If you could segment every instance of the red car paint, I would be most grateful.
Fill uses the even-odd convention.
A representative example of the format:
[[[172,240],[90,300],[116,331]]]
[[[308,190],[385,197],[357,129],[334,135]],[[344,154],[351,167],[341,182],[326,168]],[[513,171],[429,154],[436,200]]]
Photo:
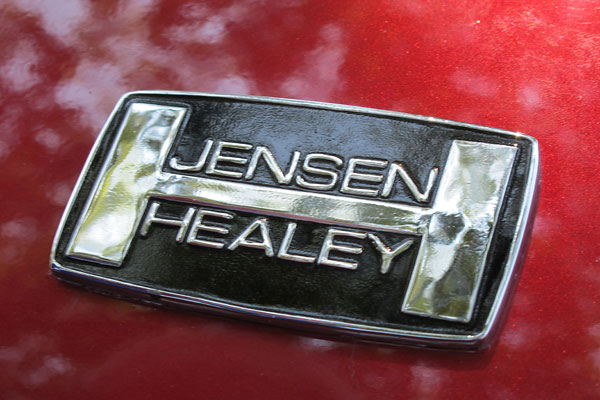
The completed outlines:
[[[295,398],[492,398],[600,398],[600,277],[598,168],[600,104],[600,24],[598,4],[590,1],[419,1],[247,0],[220,2],[40,0],[6,0],[0,7],[0,183],[0,397],[5,398]],[[538,212],[522,275],[495,346],[481,353],[443,352],[354,342],[200,314],[160,310],[93,294],[60,283],[49,273],[48,262],[52,239],[69,195],[94,140],[115,102],[125,91],[155,89],[248,94],[324,101],[414,113],[524,132],[539,139],[542,164],[542,184]]]

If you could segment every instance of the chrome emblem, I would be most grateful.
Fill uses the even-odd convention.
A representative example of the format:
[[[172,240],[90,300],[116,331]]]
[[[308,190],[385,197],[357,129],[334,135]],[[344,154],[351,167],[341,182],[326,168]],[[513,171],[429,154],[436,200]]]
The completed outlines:
[[[331,330],[383,341],[463,348],[481,346],[490,336],[508,292],[525,239],[535,197],[538,165],[537,141],[522,134],[435,119],[348,106],[267,98],[186,93],[136,92],[122,97],[92,152],[58,230],[51,262],[54,273],[63,280],[153,303],[219,311],[311,329]]]

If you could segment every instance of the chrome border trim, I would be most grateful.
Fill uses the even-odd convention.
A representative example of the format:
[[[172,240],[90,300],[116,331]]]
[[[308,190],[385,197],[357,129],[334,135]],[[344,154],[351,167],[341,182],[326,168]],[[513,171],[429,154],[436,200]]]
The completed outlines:
[[[536,139],[522,133],[425,116],[353,106],[311,101],[255,96],[150,90],[128,92],[121,97],[110,114],[93,146],[69,199],[53,241],[50,262],[50,268],[57,277],[73,282],[93,281],[105,287],[116,288],[130,294],[144,294],[153,300],[147,302],[157,305],[176,305],[181,307],[234,315],[242,315],[259,321],[273,323],[275,319],[281,325],[291,324],[295,329],[332,331],[343,334],[351,333],[361,339],[385,341],[391,343],[449,348],[476,349],[483,347],[489,343],[503,316],[503,305],[508,299],[513,280],[527,245],[526,239],[532,225],[536,205],[540,174],[539,165],[539,147]],[[216,98],[268,104],[284,105],[401,118],[415,121],[432,123],[499,134],[507,137],[524,139],[531,143],[531,160],[520,213],[517,222],[517,229],[509,253],[503,275],[487,319],[481,332],[474,335],[456,335],[421,332],[370,326],[321,318],[299,316],[290,314],[259,310],[224,302],[193,297],[125,282],[75,270],[61,265],[56,260],[56,250],[68,216],[79,191],[110,125],[118,110],[130,95],[165,95]]]

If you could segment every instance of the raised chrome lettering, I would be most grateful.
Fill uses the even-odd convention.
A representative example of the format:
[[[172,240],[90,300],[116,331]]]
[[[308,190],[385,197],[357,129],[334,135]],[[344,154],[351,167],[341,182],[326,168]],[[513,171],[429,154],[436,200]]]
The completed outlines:
[[[179,228],[176,238],[177,243],[182,243],[195,211],[194,207],[189,207],[183,219],[184,220],[161,218],[157,216],[157,212],[160,205],[158,202],[153,202],[142,225],[140,232],[141,236],[147,236],[151,223],[173,226],[178,226]]]
[[[275,253],[274,254],[273,246],[269,231],[267,219],[265,218],[258,218],[251,223],[228,247],[229,250],[234,250],[238,247],[241,246],[258,249],[262,249],[268,257],[273,257]],[[262,238],[262,242],[251,241],[247,239],[256,229],[259,229]]]
[[[360,195],[372,197],[376,197],[379,193],[379,189],[374,189],[360,188],[349,186],[352,180],[365,182],[378,183],[383,181],[383,174],[365,173],[361,173],[355,172],[356,166],[365,166],[375,168],[385,168],[388,162],[380,160],[356,158],[351,158],[340,190],[343,193]]]
[[[310,165],[311,161],[323,160],[332,162],[338,167],[343,164],[343,159],[333,155],[318,153],[310,153],[305,158],[302,169],[306,172],[311,174],[329,177],[331,181],[327,183],[308,182],[301,174],[296,177],[296,182],[299,186],[311,189],[320,190],[329,190],[333,188],[337,182],[338,178],[338,172],[317,167]]]
[[[368,234],[369,239],[373,242],[375,248],[380,252],[381,257],[381,261],[380,272],[385,275],[390,269],[392,260],[398,255],[409,249],[413,245],[414,240],[410,239],[406,239],[398,244],[393,248],[388,247],[377,235],[373,234]]]
[[[421,236],[417,259],[402,307],[404,312],[435,318],[466,322],[471,319],[488,252],[517,149],[512,146],[454,139],[431,207],[415,206],[388,201],[372,200],[280,188],[170,173],[163,168],[186,110],[181,107],[140,103],[132,103],[129,108],[117,133],[114,146],[109,153],[68,245],[66,254],[71,257],[95,261],[115,266],[121,266],[150,198],[162,198],[243,210],[262,215],[270,215],[363,229]],[[353,187],[352,182],[382,182],[383,174],[355,172],[356,165],[383,169],[387,161],[368,159],[351,159],[342,189],[344,193],[375,197],[379,190]],[[353,252],[362,248],[336,245],[333,238],[341,231],[364,238],[367,234],[333,228],[328,234],[317,260],[319,264],[355,269],[357,264],[329,258],[329,251]],[[233,245],[260,248],[269,256],[275,255],[265,220],[258,219]],[[232,142],[219,142],[207,169],[211,174],[240,178],[242,173],[217,170],[217,164],[223,161],[245,166],[247,158],[221,156],[223,147],[245,151],[251,150],[252,145]],[[260,229],[262,242],[250,241],[248,237],[255,229]]]
[[[205,164],[208,156],[213,145],[213,140],[208,139],[205,144],[202,152],[196,164],[192,165],[188,165],[180,164],[180,161],[175,158],[176,157],[171,158],[169,164],[171,168],[182,171],[195,172],[201,171]]]
[[[241,143],[219,141],[209,164],[206,169],[206,174],[218,175],[235,178],[241,178],[243,174],[241,172],[222,170],[217,169],[217,162],[226,162],[241,165],[245,165],[248,161],[247,159],[239,157],[223,156],[221,155],[222,149],[227,148],[241,150],[252,150],[252,145]]]
[[[361,254],[363,251],[362,247],[350,246],[335,244],[334,240],[336,236],[342,236],[360,239],[366,238],[366,233],[329,228],[317,260],[318,264],[354,270],[358,267],[358,263],[332,259],[329,258],[330,252],[335,251],[351,254]]]
[[[206,240],[197,238],[198,232],[199,230],[225,235],[229,233],[228,229],[218,226],[204,224],[203,221],[204,216],[223,218],[229,220],[233,219],[233,215],[226,212],[221,212],[203,209],[199,209],[187,237],[187,243],[193,245],[219,249],[223,247],[225,243]]]
[[[416,200],[420,202],[428,202],[433,185],[438,174],[439,168],[436,167],[431,169],[425,191],[421,192],[412,178],[401,163],[391,163],[388,173],[381,195],[383,197],[388,197],[392,190],[396,174],[399,174],[401,179],[405,183]]]
[[[255,149],[247,170],[245,176],[246,180],[252,179],[258,164],[259,159],[262,157],[271,172],[279,184],[289,184],[291,181],[297,167],[300,156],[300,152],[296,151],[294,152],[287,172],[285,175],[275,159],[271,151],[266,146],[257,146]]]
[[[289,249],[297,224],[295,223],[288,223],[286,228],[286,232],[283,239],[281,246],[278,252],[277,257],[281,259],[305,263],[313,263],[317,257],[306,256],[294,254],[289,254]]]

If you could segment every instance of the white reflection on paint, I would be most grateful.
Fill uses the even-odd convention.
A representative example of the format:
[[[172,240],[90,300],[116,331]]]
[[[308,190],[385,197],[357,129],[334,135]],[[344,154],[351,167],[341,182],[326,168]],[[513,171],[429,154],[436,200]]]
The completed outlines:
[[[24,351],[20,347],[16,346],[8,346],[6,347],[0,347],[0,362],[7,363],[16,363],[20,362],[24,359],[25,355]]]
[[[315,338],[305,337],[299,337],[300,346],[308,350],[325,351],[333,349],[340,346],[338,343],[332,341]]]
[[[189,49],[177,45],[164,47],[153,44],[151,37],[152,32],[148,29],[117,30],[114,35],[109,34],[104,40],[96,44],[94,54],[102,53],[103,57],[99,60],[95,55],[82,52],[82,57],[72,76],[65,77],[57,86],[54,93],[54,99],[60,106],[79,110],[77,114],[80,124],[90,126],[95,129],[88,131],[95,135],[102,125],[108,112],[117,99],[115,95],[138,89],[133,83],[143,80],[145,76],[153,76],[157,70],[169,70],[175,72],[179,84],[184,87],[193,82],[205,82],[199,90],[210,92],[248,94],[256,92],[256,85],[253,79],[240,72],[237,59],[233,56],[225,53],[190,63]],[[252,1],[237,3],[222,9],[214,10],[198,5],[181,7],[182,20],[165,30],[165,36],[171,41],[185,40],[190,43],[218,42],[226,36],[228,25],[238,24],[252,17],[255,13],[251,12]],[[113,24],[120,26],[146,26],[147,15],[152,9],[152,2],[148,1],[121,2]],[[200,31],[200,39],[185,29],[195,29],[197,24],[207,24]],[[175,89],[172,85],[168,88],[153,87],[153,89]],[[189,22],[190,16],[197,19]],[[179,66],[173,71],[172,65]]]
[[[110,110],[110,105],[115,103],[114,94],[126,92],[121,71],[118,66],[108,63],[97,62],[84,60],[77,67],[74,76],[67,81],[60,84],[55,91],[55,98],[58,103],[63,106],[69,108],[79,109],[81,112],[78,116],[82,123],[90,123],[97,127],[101,127],[106,117],[104,110]]]
[[[494,96],[498,90],[498,85],[490,78],[472,73],[464,70],[458,70],[450,76],[450,79],[455,86],[457,90],[468,93],[469,94],[486,97]]]
[[[254,82],[250,80],[240,76],[233,75],[219,80],[216,82],[214,92],[218,93],[235,94],[249,94],[253,91],[254,87]]]
[[[179,12],[182,18],[189,21],[189,22],[171,27],[167,32],[167,36],[172,40],[182,43],[217,44],[223,41],[227,35],[227,28],[228,24],[236,23],[238,24],[252,17],[256,14],[257,1],[251,0],[247,1],[239,1],[227,7],[219,9],[210,9],[206,6],[193,4],[187,4],[181,7]]]
[[[41,365],[29,372],[22,375],[21,379],[24,384],[31,387],[37,387],[60,375],[64,375],[72,369],[72,367],[68,360],[59,355],[45,356]]]
[[[158,1],[159,0],[120,0],[118,7],[118,14],[125,16],[131,16],[135,18],[138,16],[146,14],[154,9]]]
[[[4,62],[0,71],[0,78],[9,89],[18,92],[26,91],[41,81],[39,74],[35,70],[36,66],[39,62],[38,50],[36,48],[34,43],[29,41],[21,40],[15,48],[12,56],[8,61]]]
[[[11,244],[4,244],[0,246],[0,257],[3,261],[5,265],[13,264],[20,260],[23,257],[24,253],[23,249]]]
[[[12,220],[0,225],[0,235],[6,238],[11,238],[28,241],[34,240],[37,234],[36,221],[32,218],[24,218]]]
[[[283,82],[281,89],[285,97],[298,98],[309,98],[312,100],[318,100],[325,101],[329,100],[334,92],[342,88],[344,83],[341,77],[340,71],[345,59],[346,49],[343,43],[343,34],[341,28],[333,24],[329,24],[322,28],[320,32],[320,40],[316,48],[308,52],[304,62],[297,70],[293,72],[289,78]]]
[[[1,138],[0,139],[0,160],[1,160],[6,157],[10,154],[11,147],[10,143],[9,143]]]
[[[212,16],[206,21],[194,21],[188,24],[174,27],[169,30],[168,35],[171,39],[184,43],[190,43],[213,44],[219,43],[225,37],[226,31],[226,21],[221,16]]]
[[[73,189],[73,184],[69,183],[61,182],[63,183],[58,183],[52,186],[45,194],[47,199],[53,204],[59,206],[63,206],[66,204]],[[74,177],[73,182],[76,180]]]
[[[55,345],[49,337],[34,334],[29,336],[22,336],[17,344],[0,347],[0,366],[6,378],[12,382],[20,382],[27,387],[34,388],[49,382],[53,379],[71,372],[74,370],[73,366],[67,358],[55,350]]]
[[[197,19],[204,18],[211,14],[210,10],[207,6],[203,4],[199,4],[195,3],[191,4],[188,3],[181,6],[179,10],[179,13],[182,18],[190,18]]]
[[[598,348],[589,353],[592,360],[594,366],[600,373],[600,348]]]
[[[411,384],[413,386],[415,391],[425,398],[432,396],[437,392],[442,382],[442,375],[440,371],[431,367],[424,365],[423,363],[409,367],[413,378]]]
[[[22,136],[15,134],[14,129],[23,113],[23,108],[16,105],[11,105],[10,102],[4,102],[3,106],[0,109],[0,160],[10,155],[12,151],[18,144]]]
[[[591,359],[593,365],[599,374],[600,372],[600,323],[599,323],[592,326],[588,331],[588,332],[596,342],[597,348],[590,352],[589,356]]]
[[[538,89],[532,86],[528,85],[520,89],[518,95],[518,99],[521,104],[528,110],[532,110],[538,108],[542,106],[542,101],[540,93]]]
[[[15,0],[13,3],[23,11],[39,17],[43,27],[46,32],[67,45],[71,45],[77,41],[77,31],[81,24],[88,19],[90,11],[89,0],[62,0],[58,1],[40,0]]]
[[[540,335],[539,330],[530,324],[520,321],[506,327],[502,334],[500,342],[502,346],[507,346],[514,350],[524,349],[536,342]]]
[[[34,140],[38,143],[44,147],[49,151],[53,151],[59,148],[63,142],[63,140],[59,134],[55,131],[50,129],[45,129],[40,131],[34,136]]]

